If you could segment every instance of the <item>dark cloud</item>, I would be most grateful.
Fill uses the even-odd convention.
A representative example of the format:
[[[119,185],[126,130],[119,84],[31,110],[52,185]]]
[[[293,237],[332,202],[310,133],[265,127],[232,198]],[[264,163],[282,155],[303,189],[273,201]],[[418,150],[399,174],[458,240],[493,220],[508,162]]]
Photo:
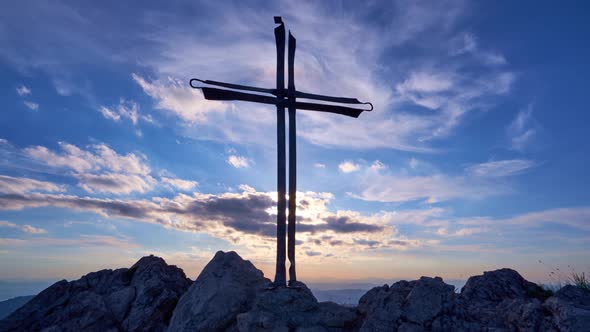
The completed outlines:
[[[305,254],[308,256],[317,256],[321,255],[321,253],[316,251],[305,251]]]
[[[318,224],[309,224],[301,223],[297,225],[298,231],[313,233],[325,231],[332,231],[336,233],[372,233],[384,231],[384,227],[379,225],[353,221],[349,216],[330,216],[322,219],[326,223]]]
[[[409,241],[399,240],[391,240],[387,243],[390,245],[407,246],[411,244]]]
[[[276,236],[276,217],[268,214],[268,210],[275,206],[275,202],[265,193],[249,193],[241,195],[233,194],[188,196],[183,194],[172,199],[162,198],[155,198],[151,200],[129,200],[107,199],[66,195],[33,193],[29,194],[8,194],[0,195],[0,209],[9,210],[46,206],[50,206],[95,212],[107,216],[133,219],[147,222],[156,223],[186,231],[205,231],[222,225],[233,231],[270,237]],[[337,233],[373,233],[383,230],[383,226],[354,221],[348,217],[330,217],[322,218],[323,224],[299,223],[297,228],[298,232],[311,233],[330,231]],[[332,238],[324,236],[320,239],[312,239],[313,244],[319,245],[324,241],[328,241]],[[331,245],[341,244],[341,241],[331,241]]]
[[[363,245],[371,247],[375,247],[381,243],[379,241],[362,239],[355,239],[354,242],[356,244]]]

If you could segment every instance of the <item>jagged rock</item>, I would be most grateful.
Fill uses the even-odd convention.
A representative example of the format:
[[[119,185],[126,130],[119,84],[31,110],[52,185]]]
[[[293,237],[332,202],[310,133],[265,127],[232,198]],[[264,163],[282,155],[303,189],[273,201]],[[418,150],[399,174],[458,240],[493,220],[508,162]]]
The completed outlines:
[[[398,329],[406,331],[421,331],[429,327],[436,317],[452,309],[454,296],[454,287],[443,282],[441,278],[422,277],[417,281],[402,281],[395,283],[389,288],[387,285],[373,289],[360,299],[358,309],[365,318],[360,331],[390,331]]]
[[[440,278],[423,277],[414,281],[402,281],[372,289],[361,298],[356,308],[350,308],[329,302],[319,303],[304,283],[298,283],[292,288],[269,288],[271,284],[256,267],[233,252],[218,252],[192,285],[181,270],[174,266],[169,266],[160,258],[151,256],[142,258],[129,269],[106,270],[90,273],[78,280],[70,282],[63,280],[49,287],[0,323],[0,331],[42,331],[46,332],[79,331],[225,331],[233,332],[268,331],[324,332],[331,331],[400,331],[404,332],[427,331],[522,331],[590,331],[590,291],[574,286],[566,286],[547,299],[548,293],[510,269],[501,269],[470,278],[459,295]]]
[[[339,331],[352,331],[356,318],[355,310],[332,303],[319,303],[305,284],[298,282],[290,288],[281,287],[269,290],[265,290],[259,293],[252,307],[248,312],[238,315],[238,328],[240,332],[261,331],[298,331],[302,332]]]
[[[244,260],[235,252],[226,252],[218,251],[212,260],[208,263],[194,283],[182,297],[179,302],[170,323],[168,331],[221,331],[227,329],[235,329],[237,315],[250,309],[259,291],[269,286],[270,280],[264,278],[263,273],[254,266],[251,262]]]
[[[129,269],[103,270],[87,274],[80,279],[70,282],[62,280],[49,287],[4,320],[0,321],[0,331],[161,331],[165,330],[178,300],[192,282],[187,279],[182,270],[174,266],[170,266],[161,258],[150,256],[141,259]]]
[[[543,320],[543,315],[540,301],[534,297],[543,292],[540,286],[526,280],[516,271],[506,268],[493,271],[484,272],[484,274],[470,277],[456,302],[454,313],[455,323],[459,326],[467,326],[478,329],[486,328],[500,330],[537,331]]]
[[[470,277],[461,291],[461,297],[469,302],[484,301],[500,302],[507,299],[529,298],[530,294],[538,290],[539,286],[526,280],[517,272],[511,269],[504,268],[498,270],[486,272],[482,275],[474,276]]]
[[[590,331],[590,291],[576,286],[568,285],[561,289],[552,297],[548,299],[543,305],[544,308],[552,313],[552,319],[548,324],[560,331]]]

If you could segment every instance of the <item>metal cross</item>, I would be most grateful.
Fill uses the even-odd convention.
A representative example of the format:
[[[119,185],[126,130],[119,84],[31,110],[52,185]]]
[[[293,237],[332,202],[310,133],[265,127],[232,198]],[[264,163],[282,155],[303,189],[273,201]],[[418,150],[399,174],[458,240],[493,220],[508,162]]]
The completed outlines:
[[[368,102],[361,102],[357,99],[319,95],[297,91],[294,82],[294,64],[296,41],[290,31],[288,43],[288,85],[286,90],[284,84],[285,28],[281,17],[274,17],[275,23],[280,25],[274,28],[277,56],[276,89],[269,89],[193,78],[190,82],[191,87],[202,90],[206,100],[228,100],[244,101],[275,105],[277,110],[277,132],[278,172],[277,181],[278,192],[277,237],[277,258],[274,285],[278,287],[286,285],[285,249],[286,249],[285,236],[288,229],[288,246],[287,255],[290,262],[289,273],[289,285],[296,281],[295,258],[296,202],[296,109],[335,113],[356,118],[364,111],[373,111],[373,105]],[[287,230],[285,210],[287,204],[286,197],[285,107],[289,111],[289,177],[288,226]],[[361,104],[370,105],[371,109],[359,109],[338,105],[303,102],[297,101],[297,98],[344,104]],[[194,82],[223,87],[231,90],[208,87],[194,86]],[[264,94],[257,94],[242,92],[236,90],[256,92]]]

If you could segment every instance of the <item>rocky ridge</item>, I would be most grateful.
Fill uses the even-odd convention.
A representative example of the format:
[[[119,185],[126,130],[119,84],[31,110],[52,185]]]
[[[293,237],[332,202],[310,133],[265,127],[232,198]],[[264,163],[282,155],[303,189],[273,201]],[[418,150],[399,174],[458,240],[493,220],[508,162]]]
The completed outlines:
[[[0,331],[279,331],[319,332],[324,331],[582,331],[590,331],[590,291],[567,285],[552,296],[537,285],[526,280],[514,270],[502,269],[471,277],[459,293],[440,278],[423,277],[413,281],[402,281],[371,289],[360,299],[357,308],[346,307],[330,302],[318,302],[306,285],[300,282],[294,288],[271,288],[272,284],[251,262],[244,260],[234,252],[219,251],[192,284],[178,267],[168,265],[160,258],[152,256],[142,258],[129,269],[105,270],[89,274],[74,282],[61,281],[45,290],[24,306],[0,322]]]

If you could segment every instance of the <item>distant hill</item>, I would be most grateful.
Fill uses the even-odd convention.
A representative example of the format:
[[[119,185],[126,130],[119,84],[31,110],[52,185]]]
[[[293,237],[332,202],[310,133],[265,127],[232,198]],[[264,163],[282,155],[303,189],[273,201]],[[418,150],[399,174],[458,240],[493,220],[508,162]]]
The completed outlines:
[[[313,293],[319,302],[324,302],[329,301],[334,302],[338,304],[349,306],[356,306],[359,300],[369,289],[340,289],[328,290],[312,289]]]
[[[30,295],[28,296],[21,296],[13,298],[3,301],[0,302],[0,320],[6,317],[17,309],[19,308],[31,300],[35,295]]]

